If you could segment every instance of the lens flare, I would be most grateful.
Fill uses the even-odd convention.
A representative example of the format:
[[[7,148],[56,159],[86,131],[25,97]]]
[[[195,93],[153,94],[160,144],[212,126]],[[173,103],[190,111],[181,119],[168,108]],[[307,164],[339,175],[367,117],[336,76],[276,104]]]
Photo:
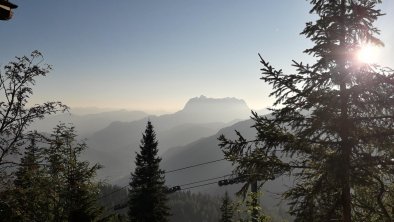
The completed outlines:
[[[356,53],[356,57],[359,62],[371,64],[372,63],[377,63],[378,61],[379,49],[377,46],[371,45],[363,45]]]

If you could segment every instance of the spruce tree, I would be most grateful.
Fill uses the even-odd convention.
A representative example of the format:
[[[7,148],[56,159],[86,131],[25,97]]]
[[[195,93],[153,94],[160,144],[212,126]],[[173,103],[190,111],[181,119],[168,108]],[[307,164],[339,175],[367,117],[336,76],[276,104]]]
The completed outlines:
[[[167,221],[170,214],[167,204],[166,188],[164,184],[165,182],[164,171],[160,169],[159,165],[161,160],[161,158],[157,156],[158,150],[158,144],[154,130],[150,121],[148,121],[145,132],[141,141],[140,149],[140,153],[137,153],[136,160],[135,159],[136,167],[134,173],[131,173],[131,177],[129,195],[129,211],[128,213],[130,222],[163,222]]]
[[[220,222],[229,222],[233,221],[233,219],[234,211],[232,202],[229,196],[227,191],[226,191],[224,196],[222,200],[222,204],[220,208],[221,212],[221,217]]]
[[[280,70],[276,69],[261,57],[262,71],[262,79],[273,86],[272,94],[276,99],[270,116],[259,116],[254,112],[255,127],[257,131],[256,140],[248,141],[241,136],[234,141],[221,137],[221,145],[227,158],[239,164],[236,172],[244,173],[259,169],[264,176],[258,176],[260,180],[265,181],[281,175],[290,170],[296,177],[296,184],[284,194],[290,201],[290,213],[296,217],[295,221],[394,221],[392,198],[394,194],[392,188],[393,179],[394,135],[394,73],[392,69],[361,62],[356,59],[356,54],[365,44],[384,45],[376,36],[380,31],[372,25],[382,13],[376,7],[380,0],[311,0],[312,8],[310,12],[318,16],[317,22],[308,22],[302,33],[316,44],[305,52],[315,57],[317,61],[313,65],[295,62],[296,74],[285,74]]]
[[[9,222],[18,221],[22,222],[39,221],[74,222],[81,221],[85,222],[100,221],[107,221],[108,218],[103,216],[103,208],[98,203],[98,192],[99,184],[93,180],[99,167],[98,163],[92,166],[89,162],[80,160],[80,156],[87,147],[84,141],[77,142],[74,128],[61,124],[56,126],[52,134],[48,136],[36,133],[30,136],[30,143],[25,149],[25,153],[19,164],[20,166],[15,173],[15,179],[13,182],[13,188],[0,193],[0,198],[5,201],[0,201],[0,221],[5,221]]]
[[[51,137],[46,139],[50,146],[45,149],[45,156],[48,164],[46,169],[51,185],[47,191],[50,195],[52,199],[52,207],[47,210],[52,212],[55,221],[96,221],[103,215],[103,208],[99,206],[97,198],[98,198],[99,186],[94,180],[97,170],[102,167],[97,164],[92,165],[87,161],[80,161],[80,155],[88,148],[84,141],[78,142],[76,138],[77,136],[73,127],[60,124],[54,128]]]
[[[47,191],[50,186],[48,179],[43,169],[42,156],[40,148],[36,144],[35,136],[33,134],[30,139],[30,144],[26,147],[24,156],[22,158],[18,169],[15,174],[14,187],[10,192],[13,207],[14,217],[9,221],[46,221],[51,220],[50,213],[47,211],[51,204],[47,195]]]

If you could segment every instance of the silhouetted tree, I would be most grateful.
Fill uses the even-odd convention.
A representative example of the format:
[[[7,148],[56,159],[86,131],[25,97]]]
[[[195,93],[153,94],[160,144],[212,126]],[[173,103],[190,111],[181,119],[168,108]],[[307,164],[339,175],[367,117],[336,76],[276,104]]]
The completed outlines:
[[[256,140],[248,141],[240,135],[234,142],[221,136],[221,143],[227,158],[239,164],[237,170],[240,174],[252,171],[275,177],[291,169],[296,177],[296,184],[284,194],[290,199],[291,206],[290,213],[296,216],[295,221],[393,221],[392,202],[393,193],[390,187],[393,182],[394,130],[394,72],[390,69],[364,63],[356,59],[356,53],[365,44],[383,45],[376,35],[380,32],[372,23],[383,13],[375,7],[381,0],[310,0],[313,7],[311,11],[319,16],[316,22],[309,22],[302,33],[312,40],[316,45],[304,51],[317,59],[316,63],[312,65],[294,62],[293,66],[297,68],[297,73],[287,75],[272,66],[261,57],[263,75],[261,79],[272,85],[274,90],[270,95],[277,98],[270,116],[259,116],[254,112],[255,127],[258,132]],[[269,177],[261,176],[262,181],[269,180]]]
[[[220,208],[221,212],[221,217],[220,222],[230,222],[234,220],[232,220],[234,213],[234,211],[232,202],[229,196],[227,191],[226,191],[222,200],[222,204]]]
[[[10,221],[8,222],[16,221],[20,222],[37,221],[46,221],[50,220],[50,213],[47,211],[51,203],[47,195],[47,189],[51,186],[41,165],[42,163],[42,157],[41,152],[36,143],[34,136],[31,137],[30,144],[25,149],[25,153],[20,162],[20,166],[15,173],[15,178],[13,182],[13,186],[7,190],[0,193],[0,198],[7,203],[7,205],[10,209],[8,216],[4,217],[2,212],[0,221]]]
[[[76,135],[73,127],[68,127],[63,124],[56,126],[53,132],[50,136],[40,135],[31,135],[30,143],[25,149],[25,153],[20,162],[20,166],[15,173],[15,179],[11,188],[0,193],[0,197],[7,203],[3,206],[1,217],[4,213],[8,215],[1,218],[11,222],[16,221],[42,221],[71,222],[82,221],[86,222],[95,221],[107,221],[108,218],[103,216],[103,208],[98,204],[99,184],[93,180],[100,166],[96,164],[91,167],[89,162],[80,160],[80,156],[87,147],[84,141],[80,142],[76,142]]]
[[[261,198],[261,192],[247,192],[244,197],[236,203],[234,207],[236,212],[236,215],[234,215],[234,221],[241,222],[265,222],[278,221],[276,220],[272,220],[272,218],[268,216],[264,210],[259,203]],[[283,221],[282,217],[279,221]]]
[[[97,170],[102,167],[95,163],[92,167],[88,161],[82,161],[78,158],[87,148],[85,141],[77,142],[74,127],[69,127],[61,123],[55,127],[53,132],[49,138],[43,138],[49,143],[49,147],[45,150],[46,154],[46,160],[48,164],[47,168],[47,172],[49,176],[51,187],[48,191],[51,195],[53,201],[51,209],[54,217],[54,221],[96,221],[102,216],[103,208],[99,206],[97,199],[99,191],[99,186],[94,180]]]
[[[130,222],[156,222],[167,221],[170,214],[167,204],[166,188],[164,184],[165,182],[164,171],[160,170],[159,166],[161,158],[157,156],[158,150],[157,146],[158,144],[153,127],[150,121],[148,121],[145,132],[141,141],[140,149],[140,153],[137,153],[136,160],[136,169],[131,175],[129,195],[129,211],[128,213]]]
[[[19,154],[20,150],[26,144],[26,131],[28,127],[32,122],[42,118],[49,114],[53,114],[59,111],[64,111],[68,108],[60,102],[48,102],[41,104],[28,104],[33,92],[32,86],[35,84],[35,81],[38,77],[47,75],[52,68],[48,65],[39,65],[42,61],[42,56],[40,52],[34,50],[30,56],[16,57],[15,61],[10,62],[4,66],[3,71],[0,71],[0,152],[0,174],[5,175],[4,169],[11,164],[18,164],[11,161],[10,156]],[[0,182],[5,182],[8,178],[2,178]]]

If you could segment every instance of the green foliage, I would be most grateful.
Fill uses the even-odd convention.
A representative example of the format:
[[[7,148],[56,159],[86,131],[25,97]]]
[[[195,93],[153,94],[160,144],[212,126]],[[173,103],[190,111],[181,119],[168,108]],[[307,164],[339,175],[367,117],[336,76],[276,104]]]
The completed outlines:
[[[219,221],[220,217],[220,199],[206,194],[186,192],[180,191],[169,195],[169,206],[171,210],[170,222],[199,222],[203,221],[208,222],[215,222]]]
[[[49,102],[34,105],[29,101],[33,93],[33,87],[37,78],[47,75],[52,68],[48,65],[41,64],[43,58],[40,52],[35,51],[29,56],[17,57],[6,65],[0,73],[0,90],[3,94],[0,103],[0,214],[0,220],[9,222],[16,221],[103,221],[101,215],[101,209],[97,204],[97,183],[92,182],[99,165],[89,166],[88,162],[78,160],[79,156],[86,148],[86,143],[76,143],[76,135],[73,128],[62,125],[57,126],[52,134],[48,137],[37,133],[27,132],[27,128],[33,122],[60,111],[66,111],[67,107],[59,102]],[[25,152],[19,163],[17,161],[24,149]]]
[[[284,74],[281,70],[277,70],[261,57],[263,80],[273,86],[273,91],[270,95],[277,98],[269,116],[260,116],[253,114],[257,135],[255,140],[247,141],[238,133],[238,139],[233,141],[220,136],[222,147],[226,158],[237,164],[236,173],[249,176],[264,182],[289,172],[296,176],[296,184],[283,195],[290,200],[290,213],[296,217],[295,221],[393,221],[392,186],[393,182],[394,132],[394,71],[388,68],[362,63],[356,59],[356,52],[365,44],[383,45],[376,36],[380,31],[372,25],[382,13],[375,6],[382,1],[376,0],[310,0],[313,7],[311,12],[318,16],[317,22],[308,22],[302,33],[312,40],[315,45],[304,51],[316,58],[316,63],[312,65],[295,62],[296,74]]]
[[[234,213],[233,204],[226,190],[224,197],[222,199],[222,204],[220,208],[221,212],[221,219],[218,221],[223,222],[232,222],[233,220]]]
[[[76,135],[73,127],[68,127],[63,124],[59,124],[54,130],[52,134],[48,137],[41,135],[32,135],[30,144],[25,150],[25,154],[21,161],[20,166],[15,173],[15,178],[12,188],[0,193],[0,195],[5,202],[6,207],[2,214],[8,214],[6,221],[54,221],[58,222],[69,221],[84,221],[88,222],[99,221],[105,221],[103,215],[103,208],[99,206],[97,202],[98,190],[98,184],[93,181],[97,170],[101,167],[97,164],[92,166],[86,161],[80,161],[79,157],[86,148],[85,142],[76,143]]]
[[[259,203],[259,200],[261,196],[261,192],[253,193],[255,192],[248,192],[245,198],[237,203],[236,208],[237,215],[235,216],[237,222],[267,222],[271,221],[270,217],[266,216],[266,215],[263,210]]]
[[[62,124],[55,128],[49,140],[49,147],[46,151],[46,160],[48,163],[48,172],[50,181],[52,188],[48,190],[52,195],[54,206],[52,210],[56,220],[93,221],[100,217],[101,209],[97,207],[96,200],[98,192],[97,184],[93,180],[100,166],[96,164],[91,167],[87,161],[81,161],[77,159],[87,147],[85,141],[79,142],[76,141],[76,135],[73,127],[68,127]]]
[[[14,187],[12,194],[12,198],[15,202],[11,205],[15,206],[13,209],[14,215],[13,219],[19,221],[45,221],[51,219],[51,214],[47,211],[52,206],[47,194],[47,191],[50,187],[50,182],[42,166],[42,156],[41,151],[37,145],[34,136],[32,136],[30,145],[26,148],[24,157],[21,160],[21,166],[15,174]]]
[[[220,217],[220,199],[209,195],[200,193],[196,194],[195,193],[179,191],[168,195],[168,206],[170,209],[170,213],[169,222],[199,222],[203,221],[210,222],[217,222]],[[127,209],[121,209],[114,211],[114,207],[125,202],[125,198],[127,195],[127,189],[121,189],[117,186],[105,185],[101,185],[101,196],[105,197],[100,200],[100,204],[105,207],[110,214],[114,214],[114,218],[120,218],[125,217],[127,213]],[[124,221],[121,219],[113,219],[110,221]]]
[[[169,209],[167,205],[167,200],[164,173],[159,167],[161,158],[156,155],[158,151],[156,137],[153,127],[150,121],[148,121],[147,126],[140,145],[140,153],[137,153],[136,160],[136,167],[134,173],[131,174],[130,188],[129,193],[129,220],[133,222],[151,222],[168,221],[169,213]]]
[[[180,191],[168,195],[168,205],[170,209],[171,216],[169,218],[169,222],[199,222],[203,221],[208,222],[215,222],[220,221],[222,213],[220,208],[223,203],[223,199],[218,197],[205,194]],[[100,204],[105,207],[108,215],[112,215],[110,221],[112,222],[129,221],[126,219],[127,213],[127,208],[114,210],[114,206],[125,203],[125,196],[127,196],[127,190],[117,186],[107,185],[101,185],[101,189],[100,196],[105,197],[100,200]],[[234,216],[232,221],[236,221],[240,218],[246,219],[247,215],[247,208],[243,200],[233,201],[231,205],[233,209]],[[269,215],[269,221],[276,222],[292,221],[285,212],[268,211],[263,208],[260,213]],[[249,194],[248,198],[251,198]]]
[[[127,222],[128,220],[126,215],[120,214],[113,214],[115,215],[111,215],[109,218],[108,222]]]

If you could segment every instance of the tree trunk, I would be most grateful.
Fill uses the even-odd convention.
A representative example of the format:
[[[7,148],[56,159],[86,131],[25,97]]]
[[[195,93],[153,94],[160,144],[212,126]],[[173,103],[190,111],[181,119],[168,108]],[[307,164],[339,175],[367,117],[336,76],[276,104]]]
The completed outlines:
[[[343,163],[339,166],[343,167],[341,175],[342,204],[342,210],[343,222],[351,222],[351,197],[350,174],[350,165],[352,149],[352,145],[349,140],[350,133],[348,115],[348,96],[346,84],[347,80],[347,71],[345,66],[346,62],[346,52],[340,52],[338,62],[337,60],[338,69],[340,72],[340,90],[341,112],[341,128],[339,133],[342,141],[341,146],[341,156],[340,161]],[[340,50],[345,49],[346,51],[346,36],[347,34],[345,22],[346,10],[346,0],[341,0],[341,5],[342,31],[340,39],[339,46]]]

